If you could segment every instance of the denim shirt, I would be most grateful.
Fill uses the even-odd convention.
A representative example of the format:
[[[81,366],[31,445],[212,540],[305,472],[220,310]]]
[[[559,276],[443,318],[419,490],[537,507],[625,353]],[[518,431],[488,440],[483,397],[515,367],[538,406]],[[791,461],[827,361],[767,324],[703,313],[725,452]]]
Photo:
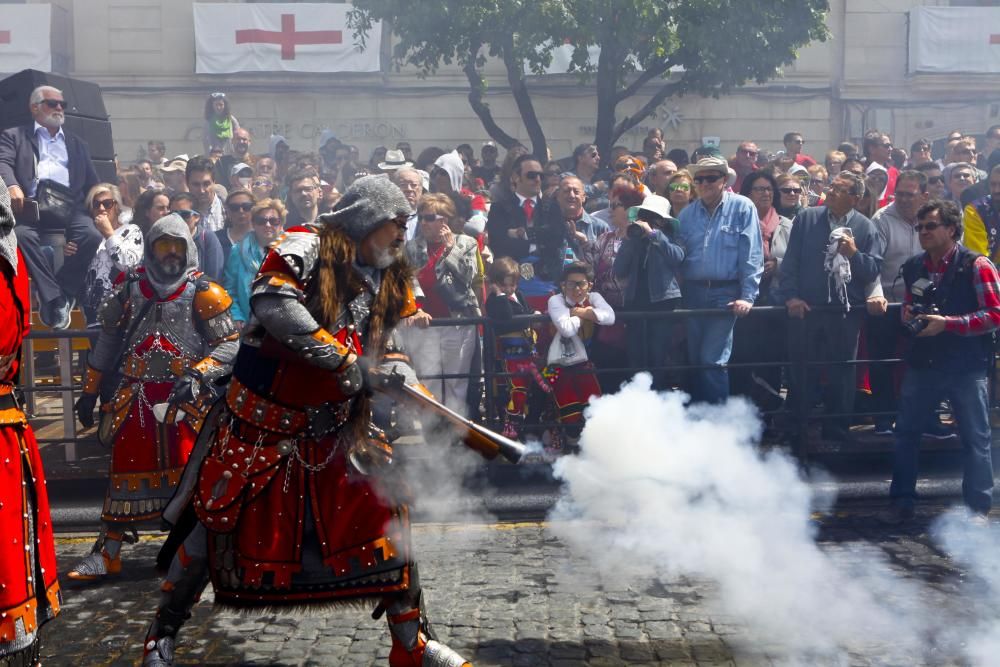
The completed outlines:
[[[763,270],[763,245],[756,208],[748,198],[727,191],[713,214],[709,213],[700,199],[685,207],[679,215],[680,227],[679,242],[685,251],[685,258],[681,268],[681,274],[685,280],[738,280],[740,284],[740,299],[753,303],[756,299]]]

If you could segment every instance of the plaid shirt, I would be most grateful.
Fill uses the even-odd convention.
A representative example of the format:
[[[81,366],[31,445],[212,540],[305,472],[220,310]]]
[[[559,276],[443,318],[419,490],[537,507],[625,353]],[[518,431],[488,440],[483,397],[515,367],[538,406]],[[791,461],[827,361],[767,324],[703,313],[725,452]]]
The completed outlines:
[[[980,309],[966,315],[946,316],[945,331],[963,336],[973,336],[987,334],[1000,328],[1000,277],[994,264],[985,255],[976,258],[973,264],[973,280]],[[935,265],[927,254],[924,258],[924,264],[933,283],[939,286],[950,264],[954,260],[957,250],[957,244]],[[903,303],[910,303],[913,297],[908,289]]]

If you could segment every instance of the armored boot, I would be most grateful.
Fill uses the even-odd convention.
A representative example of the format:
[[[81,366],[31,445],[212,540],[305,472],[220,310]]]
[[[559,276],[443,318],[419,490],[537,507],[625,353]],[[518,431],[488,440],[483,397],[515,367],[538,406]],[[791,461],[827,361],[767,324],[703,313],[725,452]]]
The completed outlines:
[[[199,599],[209,580],[205,545],[206,535],[203,527],[198,526],[187,538],[174,556],[161,588],[161,601],[155,618],[148,631],[144,644],[142,666],[147,667],[169,667],[173,665],[176,636],[184,622],[191,617],[191,609]]]
[[[136,543],[139,537],[133,527],[128,534],[122,527],[104,524],[100,534],[91,552],[74,566],[67,574],[69,578],[80,581],[92,581],[119,574],[122,566],[120,553],[122,542]]]
[[[436,640],[423,613],[419,588],[412,588],[399,597],[386,598],[376,611],[379,616],[382,610],[386,612],[392,640],[392,647],[389,657],[389,667],[472,667],[471,663],[462,657],[452,649]]]

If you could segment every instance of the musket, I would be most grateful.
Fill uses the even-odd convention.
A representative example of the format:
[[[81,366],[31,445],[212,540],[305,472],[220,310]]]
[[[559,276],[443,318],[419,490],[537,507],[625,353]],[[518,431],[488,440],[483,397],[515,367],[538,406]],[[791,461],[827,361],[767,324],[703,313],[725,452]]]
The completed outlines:
[[[518,463],[525,452],[525,446],[472,421],[452,410],[434,398],[425,388],[406,384],[402,375],[394,371],[390,373],[376,368],[368,370],[372,389],[386,394],[400,402],[437,416],[454,429],[466,445],[487,459],[492,460],[499,454],[512,463]]]

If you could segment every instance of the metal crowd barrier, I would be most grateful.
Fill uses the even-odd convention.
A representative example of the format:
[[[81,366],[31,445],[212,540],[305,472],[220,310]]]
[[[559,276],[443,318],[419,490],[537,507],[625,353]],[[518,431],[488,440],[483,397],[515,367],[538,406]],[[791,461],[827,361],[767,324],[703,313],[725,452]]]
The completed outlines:
[[[32,331],[25,341],[21,391],[24,396],[29,415],[34,413],[37,393],[57,392],[61,394],[63,434],[62,438],[39,438],[40,443],[63,443],[66,461],[75,461],[77,457],[76,447],[78,440],[73,394],[81,388],[75,376],[72,362],[73,350],[89,347],[72,341],[83,339],[95,340],[98,332],[92,329],[74,329],[61,331]],[[477,318],[436,318],[431,323],[431,327],[468,326],[482,327],[480,369],[472,369],[469,374],[452,374],[424,375],[421,380],[464,378],[484,384],[486,413],[482,422],[494,429],[502,428],[501,415],[497,414],[494,386],[495,381],[512,375],[496,371],[494,321],[481,316]],[[790,419],[796,426],[797,435],[792,443],[792,449],[801,460],[806,461],[809,455],[808,425],[811,421],[849,416],[857,418],[887,416],[892,413],[853,412],[848,415],[812,414],[807,401],[801,401],[805,408],[797,411],[790,410],[786,400],[781,410],[763,413],[767,415],[781,415]],[[719,309],[679,309],[671,311],[647,312],[616,311],[616,321],[625,323],[655,319],[683,320],[687,318],[721,314]],[[58,384],[39,385],[35,364],[35,354],[39,345],[46,345],[58,355]],[[783,366],[790,377],[794,373],[805,374],[809,366],[830,366],[833,362],[821,361],[792,362],[787,354],[783,361],[732,363],[722,366],[729,369]],[[612,367],[594,369],[598,376],[654,370],[680,372],[720,368],[720,366],[669,363],[662,366],[636,368]],[[787,317],[786,308],[777,306],[755,306],[747,317]],[[508,326],[512,323],[526,325],[549,322],[548,315],[523,315],[503,324]],[[899,364],[901,358],[861,359],[836,363],[841,365],[878,364]],[[841,312],[840,306],[813,306],[810,313]],[[899,304],[891,304],[886,317],[898,317]],[[995,363],[990,376],[991,396],[995,385]],[[536,424],[540,427],[557,427],[557,422]],[[648,329],[644,324],[642,341],[644,345]],[[54,349],[48,341],[56,341]]]

